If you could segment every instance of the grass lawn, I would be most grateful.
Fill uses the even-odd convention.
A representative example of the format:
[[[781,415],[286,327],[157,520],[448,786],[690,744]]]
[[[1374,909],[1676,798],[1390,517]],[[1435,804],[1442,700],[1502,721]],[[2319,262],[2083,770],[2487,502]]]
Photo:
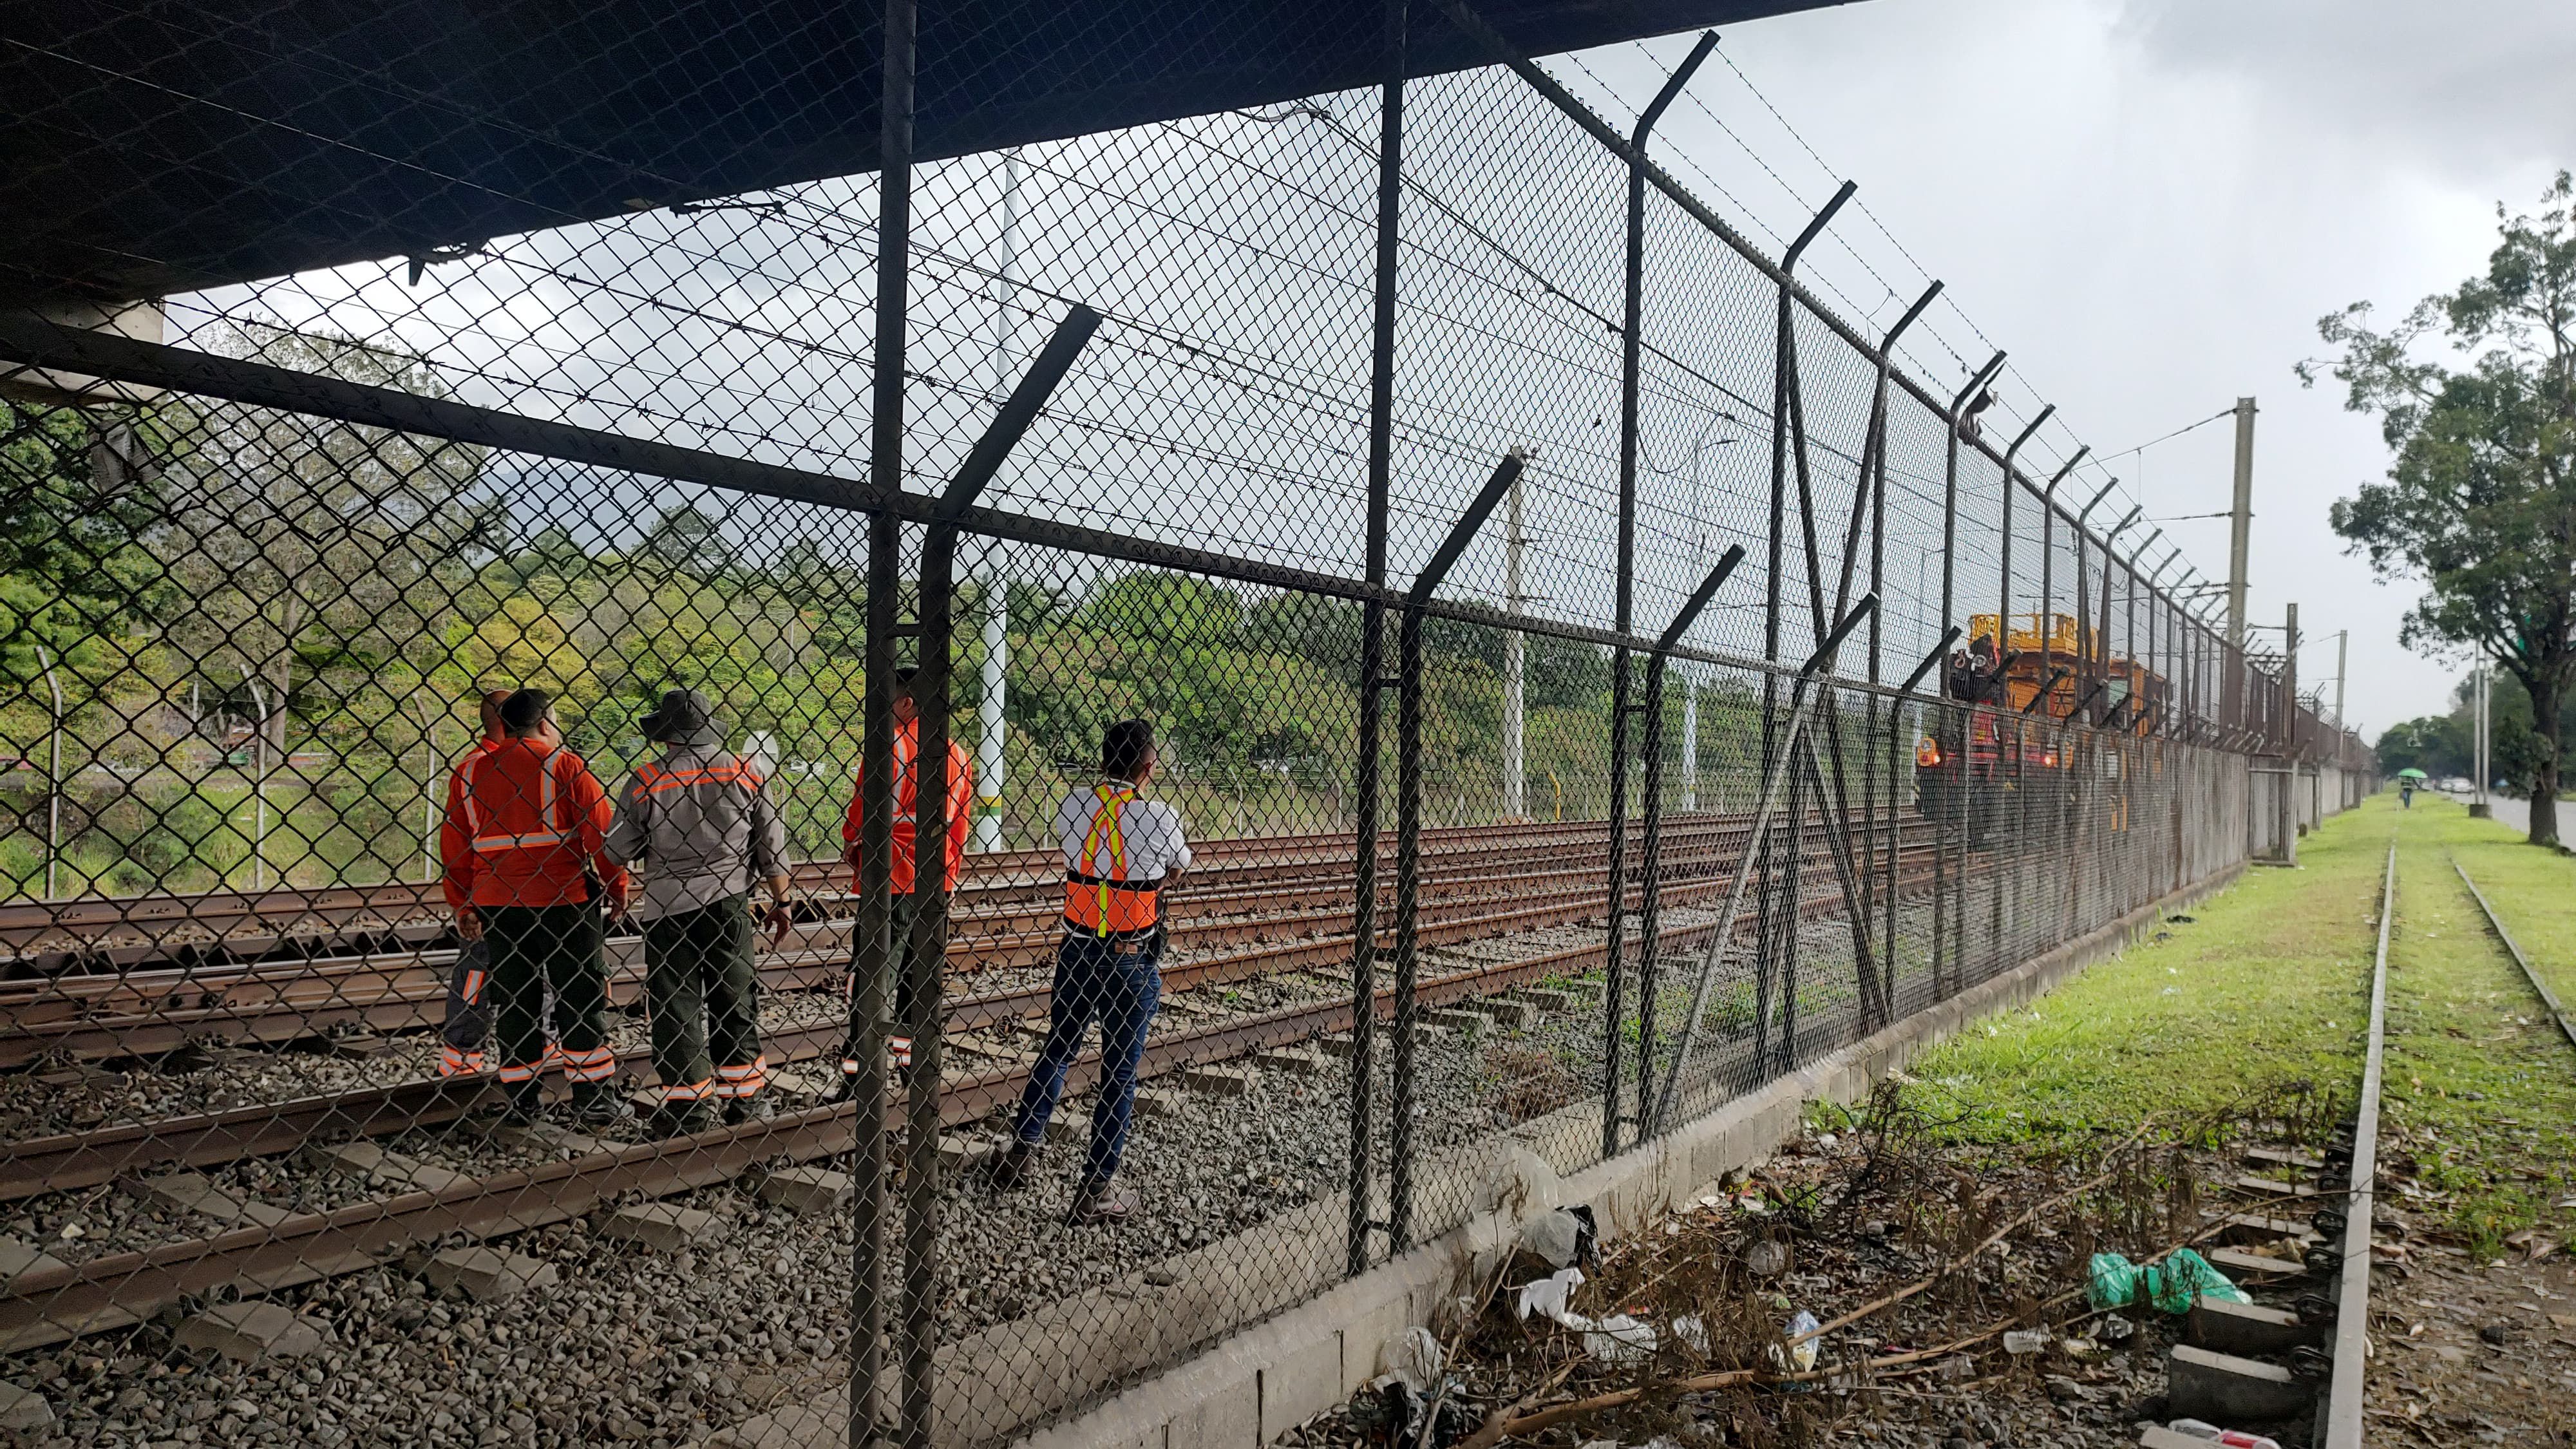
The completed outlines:
[[[2129,1130],[2151,1111],[2172,1123],[2273,1098],[2288,1083],[2303,1082],[2348,1099],[2358,1087],[2377,896],[2390,821],[2374,801],[2372,807],[2335,818],[2302,842],[2298,870],[2250,867],[2235,885],[2112,960],[2096,964],[2030,1007],[1976,1025],[1913,1065],[1927,1112],[1959,1119],[1952,1131],[1985,1140]]]
[[[2177,1125],[2202,1114],[2264,1106],[2296,1082],[2334,1093],[2344,1112],[2359,1083],[2380,872],[2390,840],[2398,842],[2398,908],[2392,947],[2382,1153],[2406,1180],[2391,1201],[2485,1253],[2524,1227],[2576,1237],[2576,1053],[2551,1022],[2450,868],[2455,852],[2562,993],[2576,987],[2576,861],[2520,844],[2516,833],[2438,799],[2403,812],[2389,793],[2327,823],[2301,843],[2299,870],[2251,867],[2237,884],[2118,958],[2095,966],[2031,1007],[1977,1025],[1914,1065],[1922,1105],[1963,1137],[2000,1144],[2130,1129],[2150,1111]]]

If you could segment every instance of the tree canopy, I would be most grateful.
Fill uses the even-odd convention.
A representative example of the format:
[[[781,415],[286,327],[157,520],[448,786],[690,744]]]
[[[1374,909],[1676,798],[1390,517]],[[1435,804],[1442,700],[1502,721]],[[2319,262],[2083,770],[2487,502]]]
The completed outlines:
[[[2420,579],[2426,591],[2403,620],[2401,641],[2434,654],[2484,656],[2520,683],[2540,718],[2559,716],[2576,663],[2576,373],[2576,183],[2562,170],[2531,215],[2499,212],[2499,239],[2483,273],[2422,301],[2393,326],[2379,328],[2366,301],[2320,319],[2319,333],[2341,356],[2299,366],[2303,383],[2326,371],[2346,386],[2346,408],[2379,417],[2392,458],[2387,476],[2332,505],[2331,524],[2383,579]],[[2542,742],[2529,774],[2531,840],[2554,843],[2561,754],[2553,739]],[[2454,358],[2431,355],[2445,341]]]

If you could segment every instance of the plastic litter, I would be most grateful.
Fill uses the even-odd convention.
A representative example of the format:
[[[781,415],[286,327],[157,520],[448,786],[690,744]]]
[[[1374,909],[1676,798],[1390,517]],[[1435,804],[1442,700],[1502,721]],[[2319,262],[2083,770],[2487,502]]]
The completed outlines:
[[[2203,1421],[2188,1418],[2171,1421],[2167,1426],[2170,1431],[2225,1446],[2229,1449],[2282,1449],[2276,1440],[2239,1431],[2223,1429]]]
[[[1590,1329],[1580,1330],[1582,1347],[1590,1357],[1606,1365],[1625,1365],[1650,1357],[1658,1346],[1658,1335],[1652,1326],[1623,1313],[1592,1322]]]
[[[2103,1319],[2097,1330],[2097,1336],[2101,1341],[2114,1344],[2124,1342],[2134,1335],[2137,1327],[2132,1321],[2117,1313],[2110,1313]]]
[[[1387,1343],[1384,1351],[1386,1378],[1402,1381],[1421,1391],[1437,1383],[1446,1365],[1445,1352],[1435,1337],[1425,1327],[1413,1326]]]
[[[1801,1309],[1789,1320],[1785,1328],[1785,1338],[1797,1340],[1789,1350],[1789,1359],[1795,1369],[1802,1372],[1812,1369],[1817,1362],[1821,1339],[1802,1336],[1815,1334],[1820,1325],[1811,1312]]]
[[[1466,1406],[1466,1386],[1453,1375],[1441,1381],[1441,1391],[1426,1392],[1390,1372],[1371,1382],[1370,1392],[1354,1397],[1349,1409],[1350,1420],[1373,1441],[1446,1449],[1476,1429],[1477,1417]]]
[[[1607,1365],[1626,1365],[1651,1357],[1663,1339],[1654,1325],[1624,1313],[1596,1319],[1569,1308],[1571,1293],[1586,1280],[1579,1268],[1569,1266],[1544,1279],[1524,1284],[1516,1291],[1515,1316],[1524,1320],[1535,1313],[1579,1335],[1582,1348],[1592,1359]],[[1705,1323],[1695,1315],[1685,1315],[1673,1321],[1673,1336],[1703,1354],[1709,1350]]]
[[[2009,1330],[2003,1336],[2003,1346],[2007,1354],[2018,1356],[2034,1355],[2044,1352],[2051,1343],[2051,1334],[2041,1330]]]
[[[1534,1312],[1561,1324],[1567,1324],[1569,1317],[1580,1317],[1569,1312],[1568,1301],[1573,1290],[1586,1280],[1579,1268],[1568,1266],[1561,1269],[1546,1279],[1524,1284],[1518,1291],[1515,1310],[1517,1319],[1525,1320]]]
[[[1589,1205],[1572,1208],[1555,1208],[1532,1216],[1522,1224],[1517,1241],[1521,1248],[1532,1253],[1553,1268],[1561,1269],[1591,1261],[1593,1257],[1595,1227]]]
[[[2185,1314],[2200,1299],[2249,1304],[2250,1298],[2194,1250],[2180,1249],[2160,1265],[2136,1265],[2118,1253],[2096,1253],[2088,1263],[2088,1302],[2096,1311],[2141,1303],[2171,1314]]]

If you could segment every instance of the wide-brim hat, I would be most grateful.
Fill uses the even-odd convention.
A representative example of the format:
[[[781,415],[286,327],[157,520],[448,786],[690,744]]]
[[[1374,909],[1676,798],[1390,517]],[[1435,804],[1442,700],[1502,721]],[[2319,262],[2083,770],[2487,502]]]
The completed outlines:
[[[713,703],[697,691],[684,689],[666,690],[656,710],[639,717],[638,724],[647,738],[655,741],[684,743],[697,742],[705,737],[720,735]]]

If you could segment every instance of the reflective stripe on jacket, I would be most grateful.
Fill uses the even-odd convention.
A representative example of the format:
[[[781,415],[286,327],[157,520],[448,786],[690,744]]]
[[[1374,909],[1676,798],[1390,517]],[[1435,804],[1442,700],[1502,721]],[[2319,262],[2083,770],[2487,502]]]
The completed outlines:
[[[595,863],[604,886],[613,893],[624,891],[625,872],[600,856],[612,814],[606,794],[582,760],[570,750],[513,738],[468,756],[450,776],[446,817],[440,832],[444,892],[450,906],[541,906],[580,903],[590,898],[586,872]]]
[[[623,790],[603,848],[609,860],[637,867],[642,885],[633,913],[640,919],[654,919],[706,906],[747,892],[755,881],[786,873],[786,830],[766,791],[764,778],[740,757],[700,746],[667,746],[661,760],[639,765]]]
[[[892,847],[892,891],[898,895],[911,893],[915,886],[916,789],[918,744],[918,721],[898,723],[894,736]],[[973,805],[972,772],[965,749],[953,739],[949,743],[947,850],[945,858],[945,888],[953,892],[959,879]],[[855,773],[842,834],[845,845],[855,847],[860,838],[865,768]],[[860,888],[854,866],[853,890]]]
[[[1104,783],[1094,788],[1096,806],[1080,855],[1067,874],[1064,914],[1069,926],[1103,937],[1138,934],[1157,924],[1160,876],[1142,880],[1128,880],[1128,856],[1119,817],[1123,807],[1137,798],[1134,787]]]

